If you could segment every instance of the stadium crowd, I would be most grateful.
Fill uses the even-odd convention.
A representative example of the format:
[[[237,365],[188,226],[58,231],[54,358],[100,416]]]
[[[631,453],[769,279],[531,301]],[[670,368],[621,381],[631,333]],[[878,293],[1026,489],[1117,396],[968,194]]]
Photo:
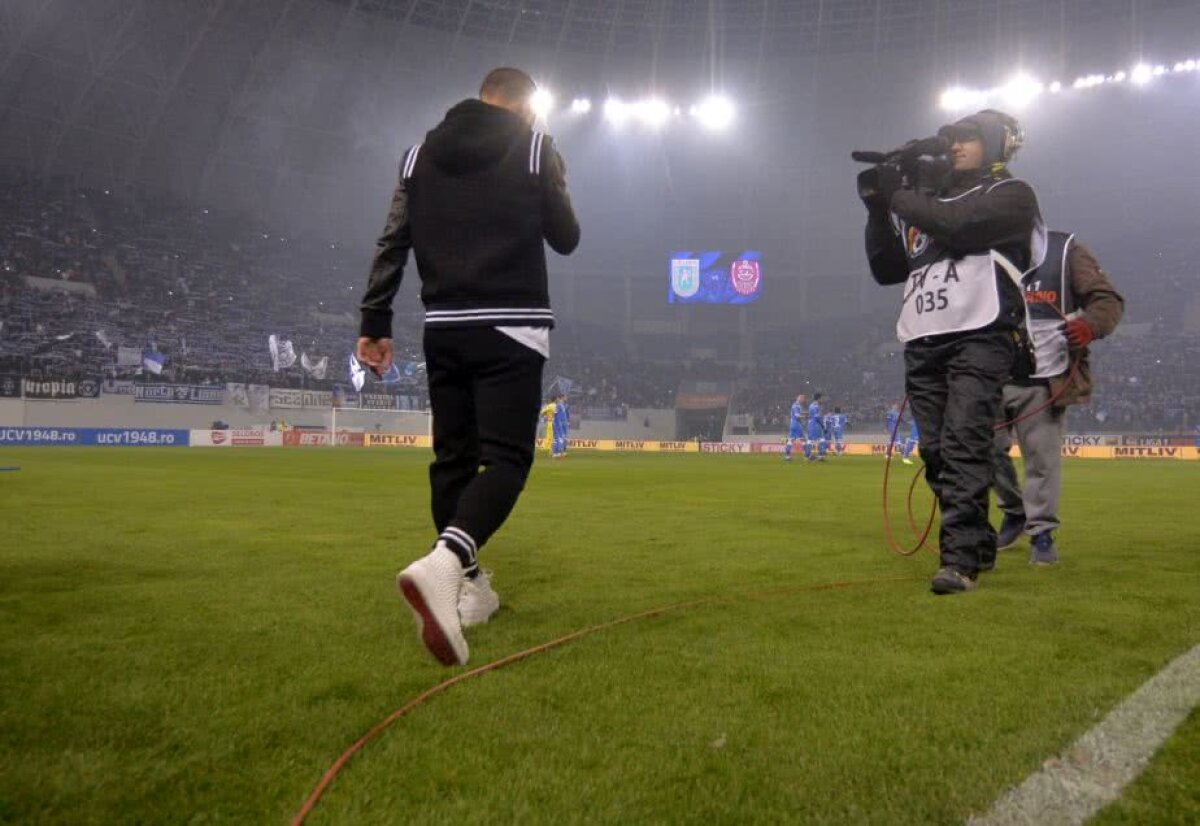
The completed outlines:
[[[35,375],[103,375],[196,384],[236,381],[291,386],[324,386],[335,376],[344,381],[346,362],[357,326],[355,292],[361,288],[361,266],[347,265],[347,255],[334,240],[292,239],[268,231],[248,230],[241,218],[128,193],[73,188],[62,182],[46,184],[25,176],[8,176],[0,184],[0,371]],[[296,365],[275,372],[266,341],[272,333],[293,342],[296,353],[307,352],[313,360],[329,355],[328,378],[321,382]],[[167,358],[161,375],[143,372],[140,364],[117,365],[119,347],[161,353]],[[398,325],[398,360],[418,359],[417,325]]]
[[[365,282],[365,251],[345,249],[336,240],[286,237],[266,228],[249,228],[244,217],[130,192],[85,189],[8,172],[0,174],[0,373],[63,377],[86,375],[193,384],[240,382],[328,389],[347,380],[346,361],[356,335],[358,294]],[[617,347],[600,349],[565,329],[556,334],[546,380],[566,379],[575,406],[598,417],[623,417],[629,408],[671,408],[682,381],[723,381],[735,388],[728,412],[751,417],[753,433],[785,432],[789,408],[797,393],[824,392],[827,411],[840,406],[848,415],[850,432],[878,432],[887,407],[903,395],[901,357],[886,325],[866,337],[832,322],[799,335],[763,337],[755,364],[738,366],[699,359],[666,362],[640,359]],[[1200,312],[1193,255],[1176,249],[1151,256],[1153,271],[1141,279],[1178,285],[1174,290],[1155,290],[1144,305],[1132,299],[1128,319],[1115,340],[1099,342],[1092,351],[1098,390],[1092,404],[1073,409],[1069,426],[1075,431],[1191,432],[1200,415],[1200,322],[1188,316]],[[396,359],[404,365],[421,362],[419,307],[397,302]],[[323,379],[295,364],[276,372],[266,342],[272,333],[293,342],[296,355],[330,358]],[[117,364],[120,349],[163,353],[167,359],[161,374],[146,372],[140,364]],[[403,392],[424,395],[419,372]]]

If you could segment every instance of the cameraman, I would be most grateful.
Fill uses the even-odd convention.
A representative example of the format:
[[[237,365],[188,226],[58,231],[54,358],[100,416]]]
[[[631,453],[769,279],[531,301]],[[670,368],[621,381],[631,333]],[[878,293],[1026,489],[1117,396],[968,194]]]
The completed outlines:
[[[939,130],[949,147],[952,168],[930,163],[883,163],[859,175],[859,193],[868,209],[865,243],[873,278],[882,285],[905,284],[897,335],[905,344],[906,389],[920,434],[920,454],[926,466],[926,480],[940,503],[942,517],[939,541],[941,566],[930,584],[934,594],[956,594],[974,589],[979,571],[994,564],[997,537],[988,520],[988,490],[992,482],[992,431],[1000,406],[1002,387],[1013,372],[1018,353],[1028,353],[1020,278],[1040,263],[1046,243],[1037,199],[1032,187],[1008,174],[1007,163],[1020,147],[1023,135],[1014,117],[986,109]]]

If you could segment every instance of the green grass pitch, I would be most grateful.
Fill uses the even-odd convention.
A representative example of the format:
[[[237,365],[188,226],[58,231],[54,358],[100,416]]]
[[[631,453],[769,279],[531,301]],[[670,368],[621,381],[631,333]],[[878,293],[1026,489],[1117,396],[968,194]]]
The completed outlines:
[[[1200,640],[1200,463],[1073,461],[1066,466],[1060,567],[1043,571],[1026,565],[1027,547],[1006,553],[973,595],[937,599],[926,591],[934,557],[898,558],[885,550],[880,517],[881,460],[841,458],[820,466],[786,465],[774,456],[575,454],[557,464],[540,458],[514,517],[482,553],[505,605],[490,624],[468,633],[475,666],[584,627],[664,604],[719,595],[728,599],[614,628],[450,689],[395,725],[351,762],[313,814],[310,823],[960,823],[1060,751],[1172,658]],[[0,823],[285,823],[342,749],[405,701],[459,670],[441,668],[420,647],[393,576],[431,542],[424,451],[91,449],[4,450],[0,463],[23,466],[0,479]],[[1102,823],[1186,823],[1200,821],[1200,722],[1195,713]],[[895,578],[842,590],[798,591],[805,584]]]

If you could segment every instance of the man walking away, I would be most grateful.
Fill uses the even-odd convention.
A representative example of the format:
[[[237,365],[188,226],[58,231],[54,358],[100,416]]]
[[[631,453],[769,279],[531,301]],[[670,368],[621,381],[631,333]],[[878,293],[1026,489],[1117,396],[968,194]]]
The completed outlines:
[[[357,358],[379,374],[391,365],[391,307],[410,248],[415,254],[425,309],[424,346],[433,423],[434,460],[430,468],[432,516],[438,535],[431,551],[398,574],[398,586],[416,618],[424,644],[443,665],[466,664],[469,649],[461,628],[487,620],[500,604],[477,560],[478,551],[505,521],[522,491],[533,459],[544,364],[549,355],[549,331],[554,323],[548,293],[544,240],[559,254],[569,254],[579,243],[579,227],[566,189],[564,165],[549,136],[532,130],[534,81],[520,69],[498,68],[486,75],[478,99],[467,99],[450,108],[442,122],[405,153],[384,232],[378,242],[363,309]]]

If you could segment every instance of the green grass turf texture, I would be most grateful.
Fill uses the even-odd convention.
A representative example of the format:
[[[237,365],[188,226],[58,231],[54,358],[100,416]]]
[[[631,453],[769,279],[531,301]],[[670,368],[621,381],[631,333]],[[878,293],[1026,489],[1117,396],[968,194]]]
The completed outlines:
[[[1071,461],[1066,466],[1060,567],[1033,570],[1022,544],[970,596],[937,598],[926,590],[934,557],[898,558],[884,549],[880,515],[882,459],[840,458],[818,466],[786,465],[776,456],[574,454],[561,463],[540,458],[515,515],[482,554],[505,605],[489,625],[469,631],[473,667],[590,625],[663,604],[715,596],[729,599],[615,628],[460,685],[404,718],[355,758],[319,805],[310,823],[958,823],[1066,746],[1172,658],[1200,640],[1199,464],[1171,461]],[[95,823],[285,822],[342,750],[397,706],[461,669],[442,669],[422,648],[394,585],[395,571],[424,552],[431,540],[424,450],[8,449],[0,459],[23,468],[0,478],[0,821]],[[1108,822],[1197,822],[1200,730],[1185,725]],[[755,591],[904,576],[848,589],[748,596]],[[894,512],[898,519],[911,468],[901,472]],[[929,502],[920,484],[918,512]]]

